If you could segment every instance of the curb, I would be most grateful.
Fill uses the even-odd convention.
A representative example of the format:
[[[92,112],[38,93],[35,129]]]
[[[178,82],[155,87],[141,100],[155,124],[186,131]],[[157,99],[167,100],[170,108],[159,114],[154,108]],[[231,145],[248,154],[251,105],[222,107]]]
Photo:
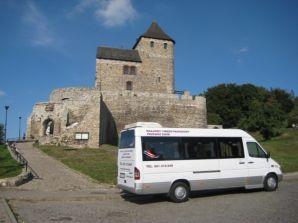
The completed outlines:
[[[5,210],[9,218],[11,223],[18,223],[15,216],[12,211],[7,202],[5,199],[1,199]]]
[[[298,179],[298,172],[293,172],[289,173],[285,173],[284,176],[284,180]]]
[[[33,176],[31,172],[26,172],[24,168],[23,167],[22,173],[17,176],[9,178],[1,179],[0,180],[0,188],[2,187],[6,187],[19,186],[30,181],[32,178],[33,180]]]

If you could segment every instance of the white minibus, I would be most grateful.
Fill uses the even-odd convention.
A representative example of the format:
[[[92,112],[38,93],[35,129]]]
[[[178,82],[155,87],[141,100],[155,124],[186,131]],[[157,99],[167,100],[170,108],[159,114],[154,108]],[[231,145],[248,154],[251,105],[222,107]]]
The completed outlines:
[[[274,191],[278,187],[278,183],[282,180],[282,172],[279,164],[273,160],[270,156],[251,135],[242,130],[236,129],[206,129],[184,128],[163,128],[157,123],[138,122],[133,124],[127,125],[121,133],[118,154],[118,174],[117,179],[119,189],[136,194],[166,194],[175,202],[183,202],[188,200],[191,191],[213,189],[234,188],[243,187],[247,189],[259,188],[263,188],[267,191]]]

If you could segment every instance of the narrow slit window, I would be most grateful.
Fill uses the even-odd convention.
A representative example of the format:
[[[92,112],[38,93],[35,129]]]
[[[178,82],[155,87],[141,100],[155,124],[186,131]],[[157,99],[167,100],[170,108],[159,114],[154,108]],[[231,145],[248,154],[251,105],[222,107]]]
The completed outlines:
[[[167,50],[168,45],[169,44],[165,43],[163,45],[165,50],[166,48]]]
[[[154,41],[150,41],[150,47],[152,47],[153,49],[154,45]]]
[[[127,81],[126,84],[126,90],[132,90],[133,88],[133,86],[132,81]]]
[[[130,69],[130,74],[132,75],[136,75],[136,67],[135,66],[131,66]]]
[[[123,65],[123,74],[125,75],[129,74],[129,66],[125,65],[124,67]]]

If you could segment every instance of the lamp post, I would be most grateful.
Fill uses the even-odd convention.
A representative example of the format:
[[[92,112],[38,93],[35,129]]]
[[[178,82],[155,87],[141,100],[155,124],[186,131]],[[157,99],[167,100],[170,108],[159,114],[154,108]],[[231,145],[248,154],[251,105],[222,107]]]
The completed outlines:
[[[7,113],[9,108],[10,107],[6,105],[5,107],[4,105],[5,111],[5,143],[7,140]]]
[[[22,117],[20,115],[19,117],[19,142],[21,139],[21,121]]]

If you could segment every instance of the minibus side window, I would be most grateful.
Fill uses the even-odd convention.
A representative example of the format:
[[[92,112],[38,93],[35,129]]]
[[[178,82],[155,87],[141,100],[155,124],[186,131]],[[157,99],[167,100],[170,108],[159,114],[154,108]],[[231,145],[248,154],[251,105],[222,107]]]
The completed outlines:
[[[217,158],[216,147],[216,138],[212,138],[192,137],[184,137],[186,138],[182,138],[182,145],[185,151],[185,159],[210,159]]]
[[[218,145],[220,158],[244,158],[244,154],[243,150],[242,139],[240,138],[218,138]]]
[[[250,157],[263,158],[267,158],[267,156],[265,152],[260,147],[256,142],[247,142],[247,146],[249,155]]]
[[[147,161],[166,160],[179,160],[183,159],[184,156],[183,151],[180,146],[180,138],[174,137],[142,137],[142,145],[143,157],[143,161]]]
[[[124,148],[134,148],[135,146],[135,137],[134,130],[127,130],[129,131],[125,131],[121,133],[119,148],[121,149]]]

